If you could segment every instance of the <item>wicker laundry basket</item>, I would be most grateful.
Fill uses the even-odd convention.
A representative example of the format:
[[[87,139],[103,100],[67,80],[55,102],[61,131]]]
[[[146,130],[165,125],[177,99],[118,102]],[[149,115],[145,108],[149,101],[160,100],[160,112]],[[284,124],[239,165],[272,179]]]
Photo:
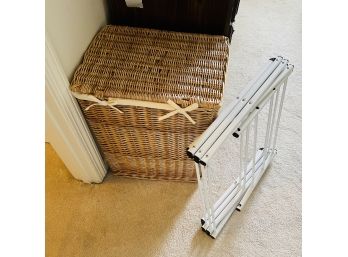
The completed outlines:
[[[186,157],[186,149],[190,143],[206,129],[216,117],[222,99],[228,55],[228,39],[223,36],[216,36],[163,31],[151,29],[106,25],[96,36],[85,53],[82,64],[77,68],[71,86],[71,91],[78,100],[90,128],[112,172],[120,176],[140,178],[185,181],[196,181],[194,163]]]

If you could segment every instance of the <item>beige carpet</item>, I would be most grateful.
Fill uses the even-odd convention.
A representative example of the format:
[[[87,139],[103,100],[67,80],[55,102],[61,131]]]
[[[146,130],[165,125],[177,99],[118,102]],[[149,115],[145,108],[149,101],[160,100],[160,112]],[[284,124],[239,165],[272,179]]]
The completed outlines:
[[[296,68],[290,79],[279,134],[278,155],[249,200],[243,212],[234,214],[218,238],[214,241],[200,230],[199,220],[202,209],[196,184],[122,179],[108,175],[103,183],[98,185],[84,184],[73,179],[50,145],[46,144],[46,255],[50,257],[91,256],[212,256],[220,257],[227,256],[301,256],[301,63],[301,2],[297,0],[290,1],[270,0],[241,0],[240,9],[236,19],[234,34],[231,47],[231,64],[229,68],[229,83],[226,87],[226,100],[237,94],[263,65],[267,58],[280,54],[290,59]]]

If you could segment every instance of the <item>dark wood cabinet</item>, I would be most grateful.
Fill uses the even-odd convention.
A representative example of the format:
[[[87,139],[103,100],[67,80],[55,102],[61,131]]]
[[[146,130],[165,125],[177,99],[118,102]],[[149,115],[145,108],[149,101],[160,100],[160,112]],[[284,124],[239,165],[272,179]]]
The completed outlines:
[[[233,32],[233,28],[232,24],[238,10],[240,0],[143,0],[143,4],[144,8],[131,8],[126,6],[125,0],[107,0],[108,2],[110,23],[116,25],[124,25],[138,27],[142,27],[166,30],[217,35],[223,35],[231,38]]]

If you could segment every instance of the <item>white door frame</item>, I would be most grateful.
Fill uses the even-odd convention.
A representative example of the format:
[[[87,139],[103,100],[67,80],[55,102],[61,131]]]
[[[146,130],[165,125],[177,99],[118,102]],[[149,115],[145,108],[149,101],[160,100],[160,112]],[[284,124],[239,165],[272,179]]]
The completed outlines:
[[[65,164],[75,179],[81,180],[86,183],[101,183],[107,171],[107,167],[101,156],[94,140],[84,118],[76,99],[72,96],[69,90],[69,82],[55,51],[46,34],[45,41],[45,81],[46,97],[45,101],[46,127],[46,138],[53,147]]]

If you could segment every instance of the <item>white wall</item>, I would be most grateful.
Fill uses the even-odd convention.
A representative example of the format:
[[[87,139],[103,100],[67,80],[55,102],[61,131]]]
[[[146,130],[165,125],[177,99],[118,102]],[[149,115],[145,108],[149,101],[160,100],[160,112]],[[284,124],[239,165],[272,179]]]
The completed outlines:
[[[83,54],[95,35],[107,22],[107,13],[105,0],[46,0],[45,9],[46,37],[45,41],[46,49],[46,54],[45,58],[46,66],[46,80],[45,84],[46,90],[46,142],[50,142],[71,173],[75,178],[88,183],[100,183],[105,175],[107,170],[105,165],[98,151],[94,141],[89,131],[77,104],[69,92],[69,82],[72,78],[75,70],[82,60]]]
[[[63,67],[65,73],[69,81],[71,81],[74,72],[79,63],[81,62],[83,54],[96,33],[107,21],[107,12],[105,0],[46,0],[45,10],[46,32],[54,48]]]
[[[53,47],[62,66],[68,81],[71,81],[75,70],[81,61],[84,53],[94,36],[101,27],[106,24],[107,18],[106,0],[46,0],[45,5],[45,17],[46,35],[49,39]],[[46,124],[46,136],[45,141],[50,143],[49,139],[53,133],[48,129],[51,127]]]

